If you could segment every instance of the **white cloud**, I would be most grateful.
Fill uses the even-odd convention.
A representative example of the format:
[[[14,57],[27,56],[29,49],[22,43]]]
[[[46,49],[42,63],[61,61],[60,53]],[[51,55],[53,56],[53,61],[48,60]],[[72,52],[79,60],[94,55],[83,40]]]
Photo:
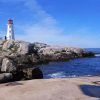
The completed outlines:
[[[51,28],[52,24],[54,26],[57,22],[55,18],[54,18],[48,13],[38,4],[37,0],[28,0],[30,1],[26,0],[25,2],[25,6],[32,11],[33,15],[34,13],[38,19],[39,23],[40,24],[47,25],[45,26],[50,26]]]
[[[78,29],[79,30],[72,30],[74,31],[68,34],[66,33],[64,36],[64,30],[58,27],[57,24],[57,20],[54,18],[41,7],[36,0],[30,0],[25,2],[25,6],[33,12],[37,17],[38,18],[38,22],[34,24],[30,25],[31,24],[24,25],[23,29],[25,34],[24,36],[18,36],[19,39],[23,39],[27,41],[33,42],[37,41],[38,42],[42,42],[51,44],[64,45],[72,46],[87,47],[94,47],[92,46],[96,47],[98,46],[97,44],[97,40],[98,40],[96,36],[93,37],[95,38],[91,38],[88,36],[83,34],[90,34],[89,29],[87,27]]]
[[[24,38],[22,35],[22,37],[23,39],[33,41],[37,41],[35,40],[40,41],[49,42],[49,41],[53,42],[52,41],[55,43],[54,41],[56,41],[55,39],[56,35],[58,35],[64,32],[63,31],[63,30],[57,26],[57,22],[58,23],[56,19],[54,18],[41,7],[36,0],[28,0],[30,1],[25,1],[25,3],[24,3],[26,7],[30,10],[31,10],[32,13],[36,15],[34,16],[37,16],[37,20],[39,20],[34,24],[27,23],[27,25],[21,25],[25,34]]]
[[[52,33],[52,31],[48,31],[48,29],[46,30],[46,29],[42,29],[42,32],[44,31],[44,35],[43,33],[41,33],[41,27],[40,30],[38,26],[37,30],[32,28],[32,30],[31,28],[29,32],[29,29],[27,33],[31,33],[30,34],[26,34],[23,38],[23,35],[22,37],[18,36],[19,39],[23,39],[31,42],[33,41],[34,42],[42,42],[51,44],[56,45],[64,45],[69,46],[84,47],[91,47],[89,48],[94,47],[98,47],[97,41],[99,44],[99,38],[96,37],[98,36],[94,36],[93,38],[87,36],[83,34],[78,35],[76,34],[78,33],[74,34],[73,33],[68,35],[56,34]],[[47,33],[45,32],[46,31],[47,31]]]

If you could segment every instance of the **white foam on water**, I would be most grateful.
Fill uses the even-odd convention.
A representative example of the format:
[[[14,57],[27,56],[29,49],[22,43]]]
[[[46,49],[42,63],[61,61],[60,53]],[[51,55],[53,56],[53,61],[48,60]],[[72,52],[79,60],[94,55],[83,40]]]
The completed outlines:
[[[78,76],[76,75],[72,75],[68,77],[73,77],[73,78]]]
[[[66,77],[66,73],[62,72],[59,72],[55,73],[49,74],[46,76],[53,78],[62,78]]]
[[[96,57],[99,57],[100,55],[100,54],[95,54]]]
[[[62,72],[58,72],[56,73],[48,74],[47,77],[52,78],[73,78],[78,77],[80,76],[74,75],[72,75],[66,76],[66,73]],[[93,76],[91,75],[83,75],[87,77]]]

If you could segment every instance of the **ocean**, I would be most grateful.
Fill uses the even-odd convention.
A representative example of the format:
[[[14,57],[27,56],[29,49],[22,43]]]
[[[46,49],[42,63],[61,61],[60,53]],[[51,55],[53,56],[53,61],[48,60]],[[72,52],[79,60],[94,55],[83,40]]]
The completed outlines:
[[[44,64],[39,66],[43,73],[44,79],[57,78],[65,78],[70,77],[70,78],[74,77],[78,77],[91,76],[95,76],[100,75],[100,55],[97,56],[89,58],[80,58],[68,61],[62,62],[51,62],[48,64]],[[100,53],[100,48],[88,48],[85,50],[94,52],[96,53]]]

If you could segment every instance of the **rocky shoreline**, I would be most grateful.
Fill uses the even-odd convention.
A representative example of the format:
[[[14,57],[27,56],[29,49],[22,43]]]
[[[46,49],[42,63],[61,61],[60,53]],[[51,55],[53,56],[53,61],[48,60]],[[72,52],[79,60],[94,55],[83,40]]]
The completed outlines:
[[[42,78],[43,78],[43,75],[40,69],[36,67],[36,65],[46,63],[52,61],[63,61],[77,58],[84,57],[89,57],[94,56],[94,53],[85,51],[84,49],[72,47],[62,46],[55,46],[49,45],[42,43],[32,43],[21,41],[10,41],[0,40],[0,83],[5,82],[17,80],[21,80],[37,78],[37,79]]]

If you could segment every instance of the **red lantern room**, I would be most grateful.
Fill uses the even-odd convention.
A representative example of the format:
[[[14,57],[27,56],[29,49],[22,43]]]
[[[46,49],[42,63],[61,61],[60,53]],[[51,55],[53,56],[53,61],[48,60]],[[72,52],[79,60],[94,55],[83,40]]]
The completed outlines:
[[[8,24],[13,24],[13,20],[9,19],[8,22]]]

